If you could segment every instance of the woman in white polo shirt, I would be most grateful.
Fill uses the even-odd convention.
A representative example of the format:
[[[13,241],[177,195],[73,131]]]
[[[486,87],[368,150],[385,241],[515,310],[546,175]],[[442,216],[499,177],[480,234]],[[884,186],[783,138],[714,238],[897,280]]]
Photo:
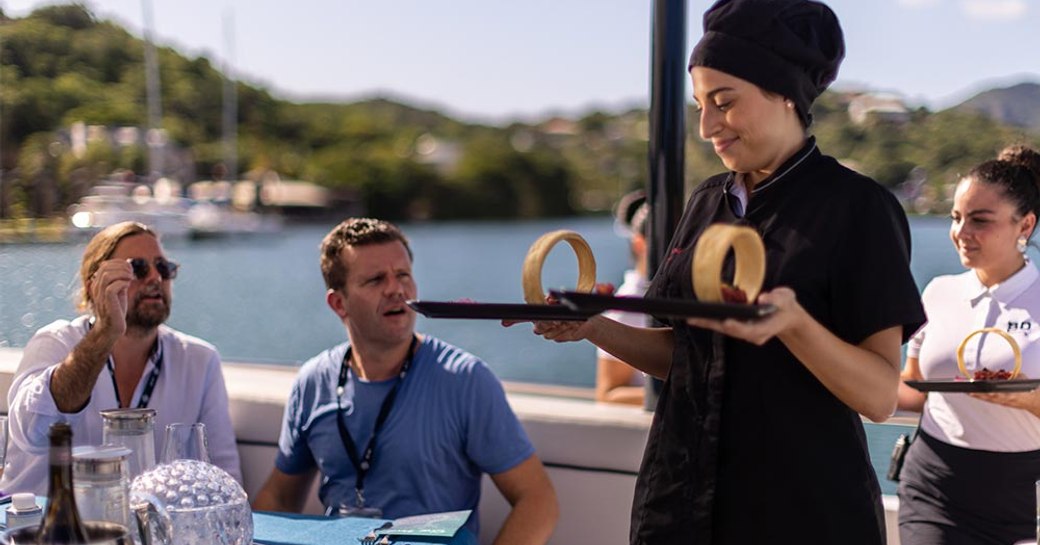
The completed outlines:
[[[1040,476],[1040,392],[992,394],[930,393],[926,395],[900,384],[899,408],[923,412],[919,434],[907,454],[899,485],[900,540],[903,545],[942,544],[1009,544],[1036,536],[1034,483]],[[950,237],[967,272],[934,278],[925,289],[922,297],[929,321],[909,342],[903,380],[940,379],[958,376],[957,349],[962,340],[979,328],[998,328],[1012,336],[1022,350],[1022,375],[1040,379],[1040,271],[1024,254],[1040,215],[1040,152],[1017,145],[973,169],[957,186],[951,217]],[[1013,353],[1008,343],[997,335],[975,335],[966,346],[964,359],[968,371],[1013,369]]]

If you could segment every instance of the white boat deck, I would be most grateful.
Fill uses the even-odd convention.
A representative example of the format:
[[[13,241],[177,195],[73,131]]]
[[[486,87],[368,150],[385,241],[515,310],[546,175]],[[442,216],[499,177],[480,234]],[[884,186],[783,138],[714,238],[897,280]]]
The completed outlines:
[[[525,427],[553,481],[561,505],[561,517],[551,543],[563,545],[587,543],[625,545],[628,541],[629,514],[635,481],[652,416],[640,408],[596,403],[590,400],[539,395],[537,387],[509,388],[509,402]],[[272,467],[284,407],[296,369],[262,365],[224,362],[224,373],[231,400],[230,409],[241,456],[245,490],[251,495],[258,490]],[[481,505],[481,544],[490,544],[509,507],[486,477]],[[18,349],[0,348],[0,391],[7,392],[22,352]],[[884,499],[889,545],[899,545],[896,524],[897,498],[886,495]],[[311,495],[306,511],[316,513],[322,510],[315,494]],[[3,396],[3,413],[8,410]],[[546,392],[558,390],[547,386]]]

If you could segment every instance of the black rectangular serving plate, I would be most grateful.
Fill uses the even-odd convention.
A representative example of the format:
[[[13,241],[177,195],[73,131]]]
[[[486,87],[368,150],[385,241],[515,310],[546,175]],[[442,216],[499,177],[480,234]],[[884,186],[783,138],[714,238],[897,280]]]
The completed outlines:
[[[594,313],[610,310],[616,310],[648,314],[659,317],[678,318],[738,319],[745,320],[760,319],[776,311],[776,307],[772,305],[759,305],[728,303],[705,303],[691,300],[687,300],[618,296],[568,291],[551,291],[552,295],[575,310]]]
[[[535,320],[558,321],[573,321],[584,320],[598,313],[589,311],[577,311],[565,305],[543,305],[492,303],[449,302],[435,301],[410,300],[405,303],[416,312],[430,318],[478,319],[495,320],[516,320],[531,321]]]
[[[962,380],[935,380],[905,381],[908,386],[923,392],[961,392],[965,393],[976,392],[1022,392],[1031,391],[1040,386],[1040,379],[1025,379],[1023,380],[980,380],[976,381]]]

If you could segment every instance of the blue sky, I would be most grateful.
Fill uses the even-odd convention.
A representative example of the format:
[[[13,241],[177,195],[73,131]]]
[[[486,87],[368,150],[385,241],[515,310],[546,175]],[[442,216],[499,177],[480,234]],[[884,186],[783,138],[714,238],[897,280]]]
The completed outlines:
[[[350,99],[377,94],[389,95],[470,119],[495,122],[513,118],[531,119],[553,112],[581,112],[594,107],[612,108],[648,104],[651,0],[451,0],[443,3],[426,0],[90,0],[86,2],[99,17],[115,19],[139,36],[143,29],[143,1],[151,1],[156,40],[192,56],[204,55],[216,61],[231,60],[239,77],[285,98],[305,100],[320,96]],[[941,109],[969,97],[980,89],[1024,81],[1040,82],[1040,0],[828,0],[844,25],[848,52],[837,86],[900,92],[912,103]],[[688,50],[699,37],[701,16],[710,1],[689,1]],[[34,8],[54,1],[30,0],[0,0],[0,5],[9,16],[23,16]]]

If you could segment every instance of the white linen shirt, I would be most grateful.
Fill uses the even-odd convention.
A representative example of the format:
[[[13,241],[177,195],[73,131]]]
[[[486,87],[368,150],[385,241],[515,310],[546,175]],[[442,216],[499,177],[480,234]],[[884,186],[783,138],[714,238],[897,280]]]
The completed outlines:
[[[994,327],[1006,332],[1016,340],[1022,352],[1021,376],[1040,379],[1040,274],[1035,265],[1027,261],[1024,267],[1002,283],[987,288],[978,279],[974,271],[934,278],[924,290],[922,297],[929,322],[908,342],[907,357],[918,357],[922,376],[927,380],[952,379],[960,375],[957,362],[957,347],[972,332],[982,328]],[[999,452],[1020,452],[1040,449],[1040,418],[1026,411],[976,399],[964,393],[946,393],[930,392],[927,399],[921,425],[925,432],[947,443],[960,447]],[[979,335],[972,337],[964,351],[965,368],[971,373],[983,367],[993,370],[1013,370],[1014,360],[1011,346],[999,335]]]
[[[49,449],[48,430],[53,423],[66,420],[72,427],[74,445],[100,445],[102,441],[102,420],[99,410],[119,407],[110,373],[106,365],[98,376],[87,405],[77,413],[63,413],[56,407],[49,385],[53,371],[83,338],[88,330],[88,316],[81,316],[72,321],[58,320],[40,329],[26,345],[19,367],[8,394],[10,441],[0,486],[5,492],[32,492],[38,495],[46,494]],[[236,443],[228,410],[228,398],[221,369],[219,354],[210,343],[161,325],[159,331],[163,364],[148,406],[156,410],[155,427],[156,455],[162,452],[166,425],[173,423],[205,423],[210,461],[228,472],[238,481],[242,480]],[[156,364],[150,359],[133,394],[130,406],[136,408],[147,378]]]

